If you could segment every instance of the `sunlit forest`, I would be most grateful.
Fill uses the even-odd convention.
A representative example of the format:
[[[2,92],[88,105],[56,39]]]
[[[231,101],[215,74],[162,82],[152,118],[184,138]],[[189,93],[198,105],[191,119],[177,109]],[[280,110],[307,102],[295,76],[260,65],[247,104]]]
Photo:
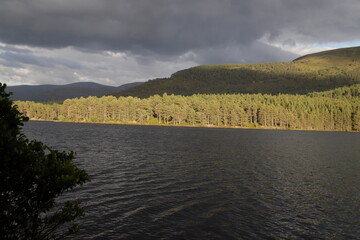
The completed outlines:
[[[209,95],[201,94],[189,96],[167,95],[155,95],[145,99],[134,97],[120,97],[108,96],[68,99],[61,103],[39,103],[27,101],[19,101],[15,102],[21,112],[31,119],[38,120],[54,120],[74,122],[114,123],[133,124],[155,124],[195,126],[236,127],[267,128],[320,130],[360,131],[360,84],[339,88],[331,91],[317,92],[306,95],[295,95],[281,94],[277,95],[257,94],[225,94]]]

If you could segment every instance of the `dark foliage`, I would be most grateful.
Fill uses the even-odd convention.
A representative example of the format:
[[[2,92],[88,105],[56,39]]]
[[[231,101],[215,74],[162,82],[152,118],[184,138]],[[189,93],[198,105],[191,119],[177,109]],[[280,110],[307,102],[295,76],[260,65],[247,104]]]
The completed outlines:
[[[88,174],[83,170],[77,168],[73,161],[75,156],[73,152],[67,153],[54,150],[38,141],[29,141],[24,134],[20,131],[24,121],[29,120],[21,114],[13,103],[9,98],[10,94],[5,92],[6,85],[0,84],[0,204],[0,239],[59,239],[77,230],[77,225],[72,223],[73,220],[83,215],[83,210],[80,206],[80,203],[76,201],[60,204],[56,202],[56,197],[78,185],[81,185],[88,180]]]

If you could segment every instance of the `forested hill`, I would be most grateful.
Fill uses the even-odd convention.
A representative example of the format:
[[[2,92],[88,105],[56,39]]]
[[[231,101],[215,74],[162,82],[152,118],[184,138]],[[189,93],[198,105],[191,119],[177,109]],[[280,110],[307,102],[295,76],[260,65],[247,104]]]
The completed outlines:
[[[83,97],[94,96],[102,96],[104,95],[122,91],[127,89],[138,85],[143,83],[138,82],[130,83],[122,85],[118,87],[103,85],[97,83],[91,82],[79,82],[63,85],[31,85],[9,86],[7,90],[14,93],[11,97],[12,100],[35,101],[39,102],[58,101],[62,101],[69,98]]]
[[[165,78],[150,80],[144,84],[113,95],[116,96],[135,96],[143,98],[162,93],[182,95],[204,94],[243,93],[259,93],[276,94],[280,93],[299,94],[303,94],[316,91],[323,91],[332,89],[339,87],[360,83],[360,47],[359,47],[332,50],[308,55],[298,58],[291,62],[277,63],[241,64],[209,65],[194,67],[174,73],[170,78]]]

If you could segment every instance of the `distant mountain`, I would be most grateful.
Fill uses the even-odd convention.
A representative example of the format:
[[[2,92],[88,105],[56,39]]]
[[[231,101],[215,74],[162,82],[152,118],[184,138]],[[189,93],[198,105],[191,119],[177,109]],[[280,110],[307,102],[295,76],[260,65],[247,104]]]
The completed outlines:
[[[62,101],[69,98],[83,97],[94,96],[101,96],[109,94],[116,92],[117,93],[142,84],[142,82],[137,82],[125,84],[118,87],[103,85],[97,83],[91,82],[79,82],[70,84],[62,85],[30,85],[10,86],[6,87],[8,92],[13,92],[13,95],[11,96],[12,100],[34,101],[38,102],[57,101]]]
[[[245,93],[261,93],[276,94],[280,93],[303,94],[316,91],[322,91],[344,86],[360,83],[360,47],[354,47],[327,51],[308,55],[298,58],[291,62],[277,63],[237,64],[211,65],[200,66],[191,68],[174,73],[170,78],[165,78],[150,80],[139,86],[114,94],[116,96],[129,96],[146,97],[157,94],[161,95],[164,93],[182,95],[202,94]]]

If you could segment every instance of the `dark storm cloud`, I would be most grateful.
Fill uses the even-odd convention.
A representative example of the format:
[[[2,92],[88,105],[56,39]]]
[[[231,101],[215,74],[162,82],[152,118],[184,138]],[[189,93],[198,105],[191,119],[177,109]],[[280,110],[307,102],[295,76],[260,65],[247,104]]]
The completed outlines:
[[[288,32],[291,39],[290,33],[300,34],[319,42],[327,41],[350,40],[354,37],[359,37],[358,25],[360,18],[358,13],[359,9],[359,4],[357,0],[255,0],[176,0],[172,1],[162,0],[68,0],[57,1],[39,0],[2,0],[0,4],[0,41],[8,43],[53,48],[72,46],[84,49],[127,51],[138,54],[149,55],[156,53],[162,55],[177,55],[187,51],[222,45],[239,45],[246,46],[268,33],[270,41]]]
[[[258,62],[289,61],[298,56],[287,51],[303,54],[322,48],[322,43],[360,40],[358,25],[360,21],[360,0],[178,0],[0,0],[0,79],[17,84],[29,82],[33,83],[67,83],[75,81],[94,81],[105,84],[119,85],[127,82],[140,81],[158,77],[166,77],[179,70],[200,64],[243,63]]]
[[[138,1],[100,1],[96,0],[52,1],[15,1],[11,0],[3,2],[0,9],[0,40],[9,43],[13,43],[45,47],[58,47],[73,46],[91,49],[95,48],[107,50],[118,50],[122,51],[129,50],[133,52],[145,54],[155,52],[163,54],[172,54],[208,45],[223,43],[233,40],[245,43],[261,36],[261,32],[257,33],[253,27],[249,25],[247,15],[234,12],[231,1],[175,1],[171,2],[159,0],[151,1],[146,0]],[[242,8],[244,13],[248,7],[248,3],[244,3]]]

